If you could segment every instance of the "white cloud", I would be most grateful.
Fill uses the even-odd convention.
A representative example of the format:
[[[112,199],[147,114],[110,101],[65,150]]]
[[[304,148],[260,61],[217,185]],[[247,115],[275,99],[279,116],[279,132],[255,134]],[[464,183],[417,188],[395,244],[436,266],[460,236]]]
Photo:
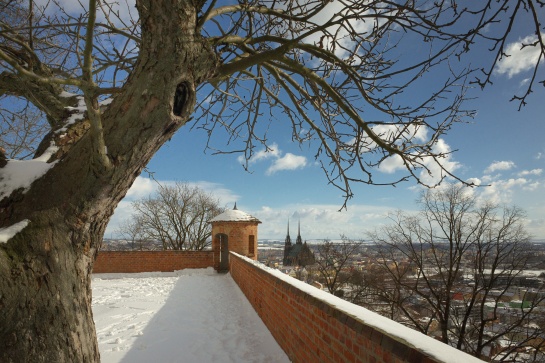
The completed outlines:
[[[445,170],[452,173],[461,166],[459,163],[453,160],[450,146],[446,143],[444,139],[439,139],[432,147],[432,153],[446,155],[440,159],[441,166],[432,157],[422,157],[420,161],[427,169],[422,169],[419,176],[420,180],[427,185],[436,185],[445,175]],[[428,128],[424,126],[412,124],[402,129],[399,125],[382,125],[374,126],[373,129],[376,135],[385,140],[399,140],[399,142],[414,143],[425,143],[428,139]],[[378,170],[384,173],[391,174],[406,168],[400,155],[392,155],[382,161]],[[372,151],[378,146],[370,138],[366,137],[361,139],[362,151]]]
[[[445,176],[445,170],[451,173],[458,169],[461,165],[457,162],[453,160],[450,146],[446,143],[444,139],[439,139],[434,145],[432,149],[433,153],[446,155],[440,159],[440,166],[432,157],[425,157],[421,158],[421,163],[428,169],[422,169],[419,176],[420,180],[427,185],[435,185],[440,182],[442,177]],[[384,160],[379,166],[379,170],[384,173],[391,174],[395,172],[406,168],[401,157],[398,155],[392,155]],[[413,134],[415,139],[421,141],[425,141],[427,137],[427,131],[421,131],[416,128]]]
[[[272,158],[278,158],[280,157],[282,152],[281,151],[276,143],[272,143],[274,144],[270,145],[268,151],[267,149],[263,149],[253,154],[249,161],[248,160],[249,164],[253,164],[259,161],[266,160]],[[245,161],[244,156],[240,155],[237,159],[240,163],[244,163]]]
[[[511,178],[506,181],[501,181],[502,184],[505,185],[506,188],[513,188],[511,187],[526,185],[528,182],[528,180],[524,178],[519,178],[515,179]]]
[[[440,182],[441,178],[445,176],[445,170],[452,173],[458,169],[461,165],[457,162],[453,160],[450,147],[443,139],[439,139],[433,146],[432,151],[436,154],[443,154],[446,156],[439,160],[442,165],[438,165],[436,161],[430,157],[424,159],[424,163],[428,170],[422,170],[420,174],[420,180],[427,185],[435,185]]]
[[[535,177],[540,176],[544,169],[524,170],[516,174],[518,177],[502,179],[500,174],[488,174],[483,176],[479,181],[485,185],[481,188],[477,188],[479,199],[483,201],[489,201],[500,204],[506,204],[517,203],[518,197],[518,192],[536,192],[542,185],[541,181],[535,180]],[[508,170],[516,166],[512,161],[498,161],[491,164],[486,170],[488,173],[500,170]]]
[[[538,152],[536,156],[535,155],[535,159],[540,160],[544,158],[545,156],[542,152]]]
[[[379,125],[372,127],[373,132],[379,137],[384,140],[390,141],[396,139],[402,142],[406,142],[410,143],[415,141],[421,143],[426,142],[428,138],[428,128],[424,126],[412,124],[402,128],[398,125]],[[402,158],[396,154],[384,159],[379,166],[379,170],[384,173],[391,174],[399,170],[405,169]],[[361,143],[363,151],[372,151],[378,147],[376,143],[368,137],[363,137]],[[450,152],[450,148],[441,138],[434,147],[434,152],[441,152],[443,151]],[[443,160],[448,170],[456,166],[451,164],[450,157],[448,156]],[[434,162],[430,159],[425,159],[424,163],[432,170]]]
[[[192,186],[196,186],[205,191],[211,194],[218,199],[221,206],[229,205],[232,206],[236,201],[240,199],[240,196],[229,189],[223,186],[223,184],[205,181],[199,181],[195,182],[189,182],[188,184]]]
[[[104,235],[106,239],[107,238],[117,237],[119,228],[124,221],[128,220],[134,211],[132,207],[132,202],[128,200],[122,200],[117,206],[109,222]]]
[[[510,78],[522,72],[532,69],[539,59],[540,51],[539,47],[527,46],[522,49],[522,44],[527,44],[535,42],[537,39],[537,35],[530,35],[515,42],[511,43],[506,46],[506,54],[510,55],[501,59],[495,70],[495,72],[501,75],[506,74],[508,78]],[[545,34],[541,35],[545,37]]]
[[[327,49],[332,50],[336,41],[340,46],[336,46],[334,50],[335,55],[341,59],[350,55],[357,45],[350,36],[348,29],[354,29],[357,33],[362,35],[367,34],[372,31],[377,19],[365,21],[354,19],[343,20],[344,26],[338,25],[327,27],[327,33],[334,35],[335,39],[326,35],[323,31],[314,33],[306,38],[305,42],[311,44],[319,44]],[[310,20],[319,25],[325,24],[333,19],[338,22],[340,15],[348,13],[344,4],[340,1],[331,1],[327,6]]]
[[[302,156],[295,155],[291,153],[286,153],[285,155],[276,159],[271,166],[267,169],[266,174],[270,175],[282,170],[294,170],[302,168],[307,165],[307,161],[306,157]]]
[[[541,169],[534,169],[530,170],[524,170],[519,173],[518,172],[518,176],[525,176],[534,175],[536,176],[541,175],[541,174],[543,170]]]
[[[366,232],[392,222],[387,218],[388,212],[394,212],[395,208],[384,205],[356,204],[349,203],[348,210],[339,212],[339,205],[331,204],[311,204],[298,203],[279,206],[263,206],[254,210],[242,209],[260,219],[263,223],[259,225],[259,239],[275,239],[283,243],[286,233],[287,220],[290,219],[290,234],[293,240],[297,235],[297,221],[301,220],[301,235],[303,240],[324,239],[338,239],[342,233],[352,239],[363,239],[367,237]],[[523,178],[513,178],[505,180],[494,180],[490,181],[491,186],[484,186],[465,189],[467,193],[473,194],[481,201],[490,201],[502,204],[512,204],[517,192],[525,188],[535,188],[533,181]],[[529,216],[540,218],[545,214],[545,206],[539,202],[534,208],[538,208],[537,212],[529,209]],[[545,225],[534,224],[534,228],[530,230],[535,235],[545,237]],[[415,212],[409,208],[418,209],[417,205],[405,207],[398,204],[397,207],[404,207],[405,211],[410,213]],[[474,178],[468,180],[478,185],[483,183],[481,179]]]
[[[471,183],[475,185],[476,186],[480,186],[482,184],[482,180],[481,180],[478,178],[470,178],[465,182],[470,183]]]
[[[348,204],[348,210],[339,211],[339,205],[331,204],[310,204],[299,203],[274,207],[266,206],[252,210],[243,210],[258,218],[263,222],[259,227],[259,239],[276,239],[282,244],[286,234],[287,220],[290,219],[290,234],[293,240],[297,235],[297,221],[301,220],[301,235],[303,240],[324,239],[338,239],[342,233],[352,239],[365,239],[367,232],[386,224],[392,224],[387,217],[389,212],[395,212],[394,208],[381,205]],[[490,187],[485,186],[465,189],[467,193],[474,194],[482,201],[491,201],[502,204],[511,204],[517,190],[531,186],[532,182],[523,178],[516,178],[505,180],[495,180]],[[539,210],[528,210],[530,216],[541,218],[545,213],[545,206],[539,202],[535,207]],[[545,224],[536,224],[530,231],[537,236],[545,237]],[[406,212],[411,213],[415,211],[404,207]],[[474,183],[479,184],[479,179],[471,179]],[[411,205],[416,209],[418,205]]]
[[[254,154],[249,161],[249,164],[254,164],[258,162],[273,159],[272,163],[266,171],[266,175],[271,175],[279,171],[286,170],[293,170],[300,169],[306,166],[308,162],[306,157],[289,153],[284,154],[275,142],[269,148],[269,150],[263,149]],[[240,155],[237,159],[240,163],[244,163],[244,157]]]
[[[492,181],[489,186],[485,186],[479,196],[481,200],[487,201],[500,204],[509,204],[512,202],[513,194],[516,188],[527,188],[530,184],[528,180],[524,178],[511,178],[506,180],[500,180]]]
[[[541,203],[537,203],[527,208],[528,216],[528,222],[526,226],[529,232],[536,238],[545,239],[545,204]]]
[[[530,183],[522,188],[524,189],[522,190],[529,191],[534,191],[538,189],[540,185],[541,185],[539,181],[535,181],[537,182]]]
[[[141,198],[146,197],[155,191],[157,187],[157,183],[151,179],[139,176],[136,179],[131,187],[126,194],[126,198],[131,199],[137,199]]]
[[[169,180],[158,180],[156,181],[150,178],[138,176],[135,181],[127,193],[125,200],[131,201],[147,197],[152,194],[153,194],[158,190],[160,186],[173,185],[177,182]],[[205,181],[194,181],[190,182],[184,182],[191,186],[198,187],[206,192],[210,193],[220,200],[220,203],[232,203],[237,200],[239,196],[223,186],[222,184]]]
[[[339,205],[327,204],[294,204],[274,208],[267,206],[263,206],[259,209],[251,211],[244,210],[264,222],[259,227],[259,239],[276,239],[283,243],[285,237],[288,219],[290,220],[290,235],[293,240],[297,237],[297,226],[299,219],[301,224],[301,235],[304,240],[322,239],[326,238],[333,239],[339,239],[342,234],[350,238],[357,239],[366,239],[366,232],[389,222],[386,215],[394,209],[381,206],[361,205],[349,205],[347,210],[339,211]]]
[[[402,159],[399,155],[395,154],[385,159],[379,166],[379,170],[384,173],[391,174],[397,171],[405,168],[405,166]]]
[[[514,162],[510,161],[495,161],[485,169],[484,173],[492,173],[499,170],[509,170],[515,167],[516,166]]]
[[[398,125],[377,125],[372,127],[373,132],[379,137],[384,140],[389,141],[396,139],[400,142],[412,142],[416,141],[421,142],[425,142],[428,138],[428,128],[424,126],[411,124],[411,125],[402,126]],[[362,137],[361,142],[365,149],[373,150],[373,149],[377,148],[377,144],[369,137]]]

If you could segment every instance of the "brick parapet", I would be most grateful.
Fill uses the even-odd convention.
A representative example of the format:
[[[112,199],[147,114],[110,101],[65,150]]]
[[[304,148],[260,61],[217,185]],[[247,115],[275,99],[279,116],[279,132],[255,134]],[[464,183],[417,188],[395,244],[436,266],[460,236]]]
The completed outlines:
[[[149,272],[167,272],[191,268],[205,268],[213,266],[213,251],[100,251],[94,264],[93,273],[126,273]]]
[[[322,362],[395,363],[408,362],[412,363],[483,362],[418,332],[410,330],[412,336],[420,335],[423,342],[420,348],[402,339],[394,334],[389,334],[365,323],[360,319],[334,306],[329,302],[318,298],[281,279],[265,269],[237,254],[231,254],[230,263],[230,272],[233,278],[284,351],[292,362]],[[434,352],[441,352],[438,358],[426,352],[431,345],[435,346]],[[368,314],[375,314],[354,305],[355,309],[361,309]],[[409,328],[399,326],[401,330]],[[331,296],[331,301],[338,298]],[[344,300],[341,304],[348,304]],[[389,321],[390,325],[396,323]]]

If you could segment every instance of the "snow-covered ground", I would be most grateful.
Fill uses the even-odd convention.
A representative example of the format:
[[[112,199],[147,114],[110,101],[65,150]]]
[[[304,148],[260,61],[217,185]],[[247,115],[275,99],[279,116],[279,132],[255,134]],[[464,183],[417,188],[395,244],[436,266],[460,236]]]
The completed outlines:
[[[153,363],[182,362],[186,363],[229,362],[289,362],[288,358],[276,342],[229,274],[218,274],[211,269],[186,270],[169,273],[114,274],[95,274],[92,281],[93,299],[93,311],[102,363],[120,362],[127,363]]]

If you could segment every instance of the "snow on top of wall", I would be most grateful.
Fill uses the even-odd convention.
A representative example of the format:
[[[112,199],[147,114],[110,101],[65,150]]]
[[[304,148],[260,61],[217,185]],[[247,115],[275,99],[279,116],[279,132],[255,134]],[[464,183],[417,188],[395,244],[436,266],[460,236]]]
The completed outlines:
[[[25,193],[29,189],[32,182],[44,175],[47,171],[55,165],[57,161],[50,163],[47,162],[50,158],[58,149],[52,142],[51,145],[40,157],[30,160],[15,160],[9,159],[7,164],[2,168],[0,168],[0,200],[5,197],[10,195],[15,189],[23,188]]]
[[[440,362],[457,363],[482,363],[483,361],[466,353],[452,347],[394,321],[369,310],[363,307],[353,304],[301,281],[287,275],[278,270],[267,267],[257,261],[252,260],[244,256],[231,252],[240,258],[250,263],[306,293],[368,326],[369,326],[396,340],[416,349]]]
[[[2,228],[0,228],[0,243],[5,243],[14,236],[25,228],[25,227],[31,222],[27,219],[24,220],[14,224],[8,227]]]
[[[210,220],[210,222],[230,222],[228,221],[235,222],[253,222],[262,223],[258,219],[254,217],[249,214],[244,212],[237,209],[231,209],[233,210],[228,210],[224,212]]]

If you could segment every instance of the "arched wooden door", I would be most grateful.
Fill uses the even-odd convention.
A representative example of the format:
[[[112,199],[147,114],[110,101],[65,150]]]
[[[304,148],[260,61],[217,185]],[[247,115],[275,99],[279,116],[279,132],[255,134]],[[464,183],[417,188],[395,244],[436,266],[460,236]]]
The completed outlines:
[[[219,271],[228,271],[229,267],[229,259],[228,240],[228,236],[225,234],[218,234],[220,249],[220,260]]]

